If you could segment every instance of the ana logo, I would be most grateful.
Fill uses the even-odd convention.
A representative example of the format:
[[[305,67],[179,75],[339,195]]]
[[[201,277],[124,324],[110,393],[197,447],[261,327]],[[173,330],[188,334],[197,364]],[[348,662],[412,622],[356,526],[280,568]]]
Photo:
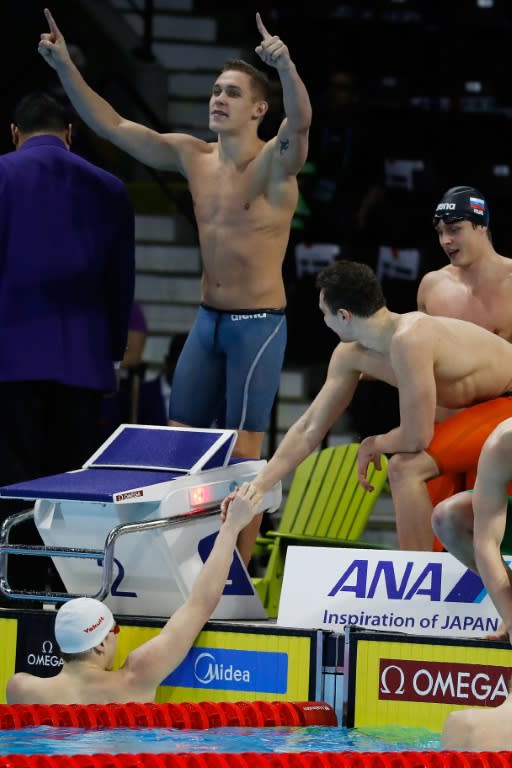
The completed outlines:
[[[480,603],[487,593],[480,578],[472,571],[467,570],[449,590],[445,596],[442,595],[443,573],[443,564],[439,562],[431,562],[424,565],[417,564],[412,561],[399,565],[390,560],[379,560],[373,565],[366,560],[355,559],[347,568],[329,591],[328,596],[333,597],[342,592],[352,592],[354,598],[365,599],[379,597],[386,597],[391,600],[412,600],[417,596],[435,602],[464,603]]]

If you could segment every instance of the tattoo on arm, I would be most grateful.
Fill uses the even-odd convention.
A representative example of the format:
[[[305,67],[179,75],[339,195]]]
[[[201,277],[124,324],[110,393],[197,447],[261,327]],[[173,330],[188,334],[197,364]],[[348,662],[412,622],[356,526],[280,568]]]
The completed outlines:
[[[289,143],[290,145],[289,139],[285,139],[285,140],[280,141],[280,147],[279,151],[281,155],[289,148]]]

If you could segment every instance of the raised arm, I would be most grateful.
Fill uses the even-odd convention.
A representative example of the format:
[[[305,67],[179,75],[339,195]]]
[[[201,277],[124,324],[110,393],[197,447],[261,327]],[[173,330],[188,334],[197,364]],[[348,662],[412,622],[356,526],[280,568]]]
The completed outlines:
[[[230,569],[239,532],[258,514],[262,496],[254,487],[245,483],[240,488],[235,502],[231,505],[228,515],[221,526],[213,547],[195,582],[190,595],[186,601],[172,616],[158,635],[130,653],[123,668],[131,677],[130,684],[134,687],[155,687],[179,665],[192,646],[197,636],[214,611],[222,595]]]
[[[161,134],[145,126],[123,118],[112,106],[88,85],[72,60],[63,35],[48,8],[44,10],[50,31],[41,34],[38,51],[48,64],[55,70],[66,93],[76,111],[84,121],[95,133],[111,142],[143,163],[161,170],[175,170],[183,173],[182,153],[195,144],[203,144],[197,138],[183,134]]]
[[[290,56],[288,48],[279,37],[270,34],[263,23],[260,14],[256,13],[256,22],[263,41],[254,49],[263,62],[277,70],[282,86],[285,117],[280,127],[276,138],[272,140],[275,144],[276,156],[289,174],[297,174],[305,163],[308,151],[308,139],[312,116],[311,104],[307,90],[297,71],[296,67]]]

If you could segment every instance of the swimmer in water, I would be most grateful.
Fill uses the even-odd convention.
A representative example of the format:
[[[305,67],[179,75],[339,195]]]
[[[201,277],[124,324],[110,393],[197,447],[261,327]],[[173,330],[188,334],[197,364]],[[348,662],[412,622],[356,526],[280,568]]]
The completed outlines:
[[[248,484],[244,483],[222,524],[212,549],[196,579],[189,597],[175,612],[157,635],[129,653],[121,667],[114,671],[113,664],[120,628],[110,610],[104,603],[89,597],[74,598],[63,604],[56,614],[55,625],[55,637],[61,651],[63,666],[56,676],[47,679],[23,672],[16,673],[8,680],[6,694],[7,704],[98,704],[154,701],[157,687],[185,658],[196,638],[218,604],[225,586],[239,533],[259,512],[262,495]]]

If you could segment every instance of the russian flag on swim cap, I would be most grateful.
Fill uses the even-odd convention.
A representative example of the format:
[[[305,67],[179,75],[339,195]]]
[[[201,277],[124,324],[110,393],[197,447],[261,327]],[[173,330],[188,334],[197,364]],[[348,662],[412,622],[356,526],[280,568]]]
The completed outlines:
[[[484,215],[486,205],[485,204],[485,200],[476,197],[470,196],[469,200],[469,204],[472,209],[477,213],[481,215]]]

